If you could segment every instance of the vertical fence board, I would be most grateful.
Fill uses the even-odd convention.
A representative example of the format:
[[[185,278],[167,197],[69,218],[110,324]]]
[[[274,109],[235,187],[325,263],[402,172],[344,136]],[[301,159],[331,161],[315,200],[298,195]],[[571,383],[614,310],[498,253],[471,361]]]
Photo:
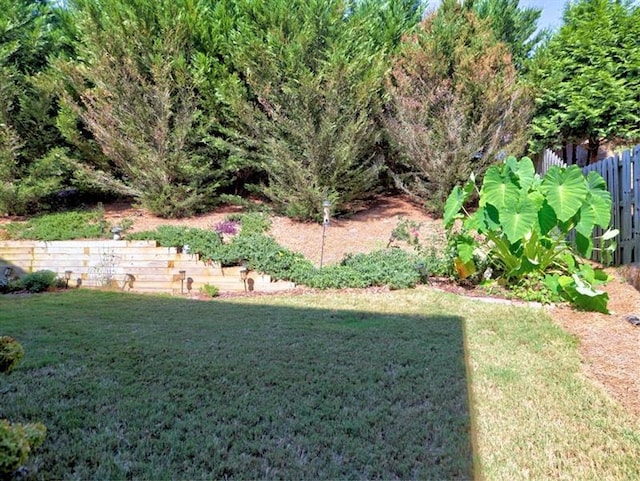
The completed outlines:
[[[561,158],[552,151],[548,149],[545,149],[537,162],[537,172],[542,176],[553,166],[565,167],[568,165]]]
[[[619,241],[622,249],[622,254],[621,263],[630,263],[632,260],[632,246],[631,242],[632,236],[632,219],[630,213],[631,201],[630,197],[631,193],[631,165],[629,152],[625,151],[622,155],[620,161],[622,173],[620,180],[621,185],[620,212],[621,212]]]
[[[640,181],[640,145],[637,145],[632,151],[631,156],[633,180],[633,187],[632,194],[633,202],[632,207],[633,229],[631,239],[631,243],[633,247],[633,262],[638,262],[640,253]]]

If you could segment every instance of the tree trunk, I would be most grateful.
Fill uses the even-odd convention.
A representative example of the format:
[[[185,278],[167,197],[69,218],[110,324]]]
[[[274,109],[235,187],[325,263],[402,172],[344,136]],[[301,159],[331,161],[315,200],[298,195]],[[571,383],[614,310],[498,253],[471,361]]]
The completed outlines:
[[[588,160],[589,158],[589,164],[596,162],[597,160],[600,143],[599,139],[596,137],[589,137],[588,142],[588,151],[589,155]]]

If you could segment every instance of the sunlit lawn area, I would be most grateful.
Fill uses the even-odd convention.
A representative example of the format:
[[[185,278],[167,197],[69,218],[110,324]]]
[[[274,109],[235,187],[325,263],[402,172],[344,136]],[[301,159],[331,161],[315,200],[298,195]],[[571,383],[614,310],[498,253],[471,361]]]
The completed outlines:
[[[46,443],[29,458],[27,479],[319,479],[354,478],[413,479],[640,479],[640,423],[624,412],[581,374],[576,341],[554,325],[542,311],[480,303],[424,289],[386,293],[353,292],[222,300],[207,302],[103,292],[79,291],[24,297],[0,297],[0,334],[11,335],[24,344],[26,359],[13,374],[0,380],[0,416],[17,421],[42,421],[49,427]]]

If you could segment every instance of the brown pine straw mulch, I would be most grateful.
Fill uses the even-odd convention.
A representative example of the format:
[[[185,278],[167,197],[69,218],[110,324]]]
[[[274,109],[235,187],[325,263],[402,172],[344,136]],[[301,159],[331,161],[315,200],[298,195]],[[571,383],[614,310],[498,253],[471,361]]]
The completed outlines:
[[[545,311],[564,329],[578,338],[584,373],[631,413],[640,417],[640,328],[627,321],[626,317],[635,315],[640,319],[640,293],[624,281],[619,269],[608,271],[616,277],[604,287],[610,296],[610,315],[577,311],[565,306],[551,308]],[[415,205],[404,197],[380,197],[354,216],[346,218],[332,219],[331,225],[325,230],[323,263],[327,264],[338,262],[347,253],[366,252],[386,246],[392,230],[397,224],[400,217],[423,223],[420,233],[423,243],[442,236],[441,221],[429,217],[420,206]],[[106,216],[113,224],[127,218],[133,221],[133,227],[127,232],[150,230],[162,224],[182,225],[203,228],[211,228],[228,214],[240,210],[234,207],[219,209],[213,213],[188,219],[174,220],[161,219],[125,204],[105,205]],[[271,233],[281,245],[302,253],[315,263],[319,264],[323,232],[322,226],[316,223],[303,223],[276,216],[273,220]],[[440,288],[464,295],[475,294],[457,287],[438,284]],[[310,292],[306,288],[297,292]]]

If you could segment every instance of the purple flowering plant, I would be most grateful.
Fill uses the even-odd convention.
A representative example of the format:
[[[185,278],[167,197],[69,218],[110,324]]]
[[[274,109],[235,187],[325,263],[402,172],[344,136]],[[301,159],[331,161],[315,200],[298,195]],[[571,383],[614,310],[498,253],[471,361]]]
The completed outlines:
[[[224,220],[217,223],[214,227],[214,231],[220,235],[224,234],[231,235],[236,235],[239,231],[239,226],[240,228],[239,222],[231,220]]]

